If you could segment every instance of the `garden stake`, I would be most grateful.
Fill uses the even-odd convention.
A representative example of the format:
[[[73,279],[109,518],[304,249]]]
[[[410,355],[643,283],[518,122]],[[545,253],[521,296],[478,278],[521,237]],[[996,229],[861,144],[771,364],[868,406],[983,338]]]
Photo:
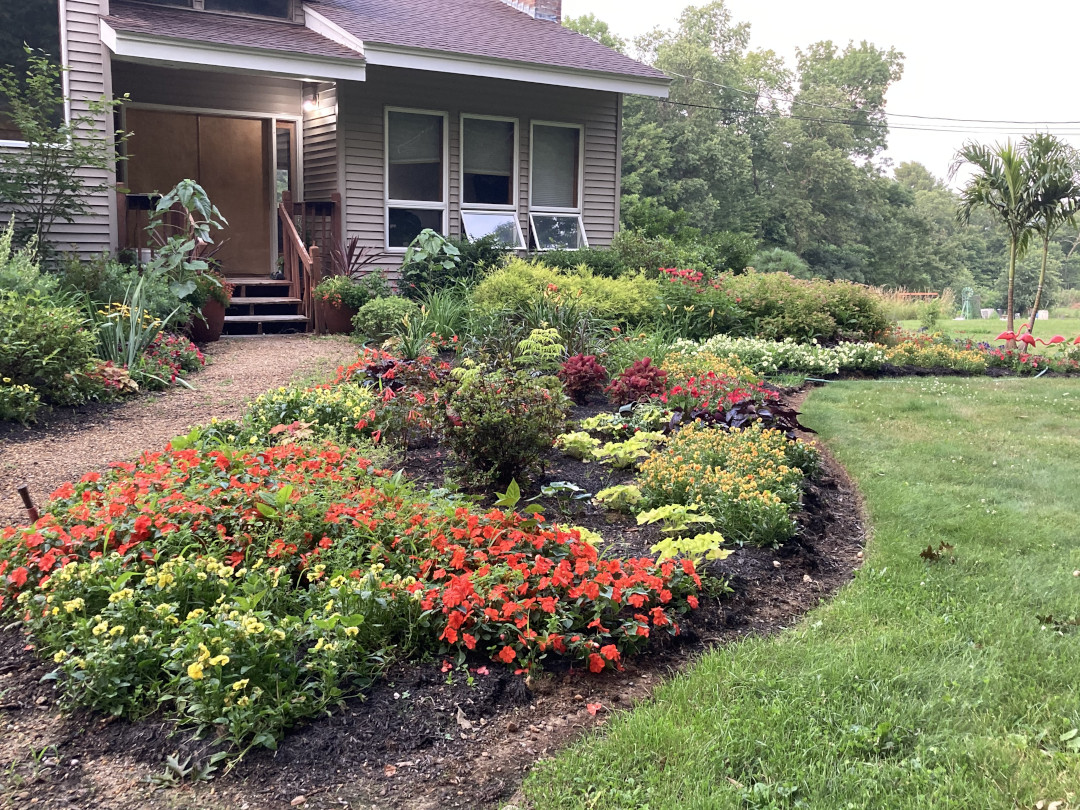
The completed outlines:
[[[36,522],[39,518],[39,514],[37,509],[34,505],[27,486],[23,485],[17,490],[22,500],[24,506],[30,518],[31,522]]]

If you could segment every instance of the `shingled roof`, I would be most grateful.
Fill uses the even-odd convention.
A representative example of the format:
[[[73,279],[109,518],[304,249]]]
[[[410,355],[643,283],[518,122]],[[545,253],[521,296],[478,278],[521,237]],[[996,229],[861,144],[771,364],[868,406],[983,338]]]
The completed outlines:
[[[662,81],[668,79],[662,72],[599,44],[554,22],[539,20],[498,0],[307,0],[308,6],[369,45],[381,45],[533,64],[540,66]]]
[[[290,22],[210,13],[194,13],[189,10],[111,0],[110,15],[103,19],[113,30],[150,36],[192,41],[227,47],[277,51],[327,59],[340,58],[363,63],[363,55],[302,26]]]

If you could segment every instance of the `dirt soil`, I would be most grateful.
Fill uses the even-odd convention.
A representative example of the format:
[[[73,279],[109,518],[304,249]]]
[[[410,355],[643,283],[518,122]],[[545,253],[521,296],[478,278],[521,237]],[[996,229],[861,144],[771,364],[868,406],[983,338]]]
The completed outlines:
[[[531,679],[478,657],[461,670],[440,662],[398,665],[383,679],[330,715],[290,731],[276,751],[251,751],[233,772],[200,783],[184,778],[161,788],[153,783],[170,755],[205,763],[214,742],[193,740],[154,718],[132,723],[85,713],[61,714],[53,682],[40,680],[52,667],[37,660],[18,627],[0,628],[0,808],[96,808],[118,810],[182,808],[263,810],[273,808],[418,808],[496,807],[503,801],[520,801],[519,785],[530,767],[617,713],[649,699],[656,686],[714,646],[748,635],[781,631],[848,581],[861,561],[866,529],[861,499],[843,469],[825,452],[823,470],[806,488],[799,535],[780,549],[743,548],[708,571],[728,581],[732,593],[701,598],[701,608],[685,618],[678,639],[656,639],[649,650],[628,660],[625,671],[595,675],[557,668]],[[625,518],[609,521],[585,508],[563,519],[599,530],[619,554],[646,554],[657,535]],[[553,455],[543,481],[572,480],[592,492],[629,476]],[[407,465],[416,477],[441,482],[444,459],[433,449],[410,454]],[[163,437],[211,415],[206,411],[186,413]],[[133,454],[159,435],[146,431],[138,443],[125,444]],[[78,431],[68,428],[75,442],[81,441]],[[57,483],[79,470],[72,468]]]
[[[251,338],[226,338],[203,347],[208,360],[204,369],[188,378],[195,390],[179,387],[115,403],[59,409],[42,417],[37,425],[28,428],[12,424],[0,425],[0,526],[25,522],[26,515],[16,489],[26,484],[39,506],[61,484],[115,461],[130,461],[146,450],[160,448],[172,437],[188,432],[193,426],[209,422],[211,418],[234,418],[240,415],[247,399],[294,380],[322,380],[340,365],[354,362],[360,350],[345,338],[298,335]]]

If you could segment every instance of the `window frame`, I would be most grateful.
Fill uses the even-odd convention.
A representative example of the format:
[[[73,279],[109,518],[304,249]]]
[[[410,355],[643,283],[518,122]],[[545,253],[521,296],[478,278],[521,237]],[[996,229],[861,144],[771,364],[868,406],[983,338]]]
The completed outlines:
[[[581,123],[561,122],[542,120],[530,120],[529,152],[529,202],[528,213],[530,237],[538,252],[561,249],[570,250],[577,250],[582,248],[541,248],[536,237],[534,215],[552,215],[577,216],[583,248],[589,248],[589,243],[583,217],[584,207],[585,124]],[[577,207],[573,208],[542,206],[536,206],[533,201],[533,178],[536,167],[534,154],[535,140],[535,129],[537,125],[548,127],[558,127],[578,130]]]
[[[442,211],[442,220],[441,235],[445,238],[449,238],[450,179],[449,152],[449,112],[444,111],[384,105],[383,122],[383,183],[384,187],[383,230],[385,252],[405,254],[408,247],[390,247],[389,229],[390,225],[389,212],[390,208],[411,208]],[[389,116],[391,112],[407,113],[442,117],[443,122],[442,135],[442,200],[438,202],[434,201],[423,201],[401,200],[390,197],[389,181],[390,163],[390,137]]]
[[[465,211],[518,212],[520,201],[519,197],[520,177],[520,119],[515,117],[465,113],[460,113],[459,128],[459,209]],[[511,204],[493,204],[469,203],[465,201],[465,119],[499,121],[513,124],[514,130],[511,176]]]
[[[508,217],[513,224],[519,240],[517,244],[502,246],[511,251],[527,250],[527,242],[521,227],[520,219],[517,211],[491,208],[463,208],[459,211],[462,227],[462,236],[474,241],[468,234],[464,218],[468,215],[499,215]]]
[[[59,61],[61,68],[61,90],[63,98],[63,116],[65,125],[70,125],[72,118],[69,58],[67,36],[67,22],[66,18],[67,4],[66,0],[57,0],[58,30]],[[0,139],[0,149],[22,149],[29,148],[30,143],[24,139]]]
[[[180,3],[159,3],[152,0],[134,0],[137,2],[153,6],[157,8],[174,8],[253,19],[286,21],[295,23],[303,21],[299,19],[302,3],[297,0],[289,0],[289,7],[287,16],[266,15],[254,13],[205,9],[205,0],[183,0],[187,5]]]

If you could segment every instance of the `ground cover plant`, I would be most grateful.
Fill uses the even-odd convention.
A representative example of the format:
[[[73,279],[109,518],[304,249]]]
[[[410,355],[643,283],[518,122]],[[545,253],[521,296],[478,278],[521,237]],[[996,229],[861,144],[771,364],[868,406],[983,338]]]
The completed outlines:
[[[1080,769],[1076,744],[1080,707],[1073,684],[1080,675],[1080,639],[1066,618],[1077,614],[1077,548],[1061,540],[1073,536],[1074,496],[1061,482],[1075,480],[1079,440],[1075,384],[1068,380],[910,379],[899,382],[837,382],[810,395],[805,416],[860,483],[875,530],[862,569],[837,598],[779,637],[750,639],[708,654],[696,667],[660,689],[655,702],[619,717],[604,730],[534,770],[525,784],[527,798],[538,808],[737,807],[1033,807],[1075,801]]]
[[[176,439],[168,448],[62,488],[35,526],[5,529],[0,544],[4,614],[23,618],[41,655],[53,658],[68,703],[135,718],[162,706],[176,719],[214,730],[236,751],[251,745],[272,745],[295,720],[318,714],[398,658],[424,652],[463,658],[471,652],[526,670],[550,655],[562,655],[593,673],[619,665],[623,655],[643,645],[654,629],[674,633],[700,582],[690,561],[602,557],[575,529],[546,524],[541,515],[515,513],[516,498],[508,491],[503,509],[473,510],[458,500],[426,497],[397,476],[377,471],[353,449],[289,444],[251,449],[222,441],[213,430]]]

